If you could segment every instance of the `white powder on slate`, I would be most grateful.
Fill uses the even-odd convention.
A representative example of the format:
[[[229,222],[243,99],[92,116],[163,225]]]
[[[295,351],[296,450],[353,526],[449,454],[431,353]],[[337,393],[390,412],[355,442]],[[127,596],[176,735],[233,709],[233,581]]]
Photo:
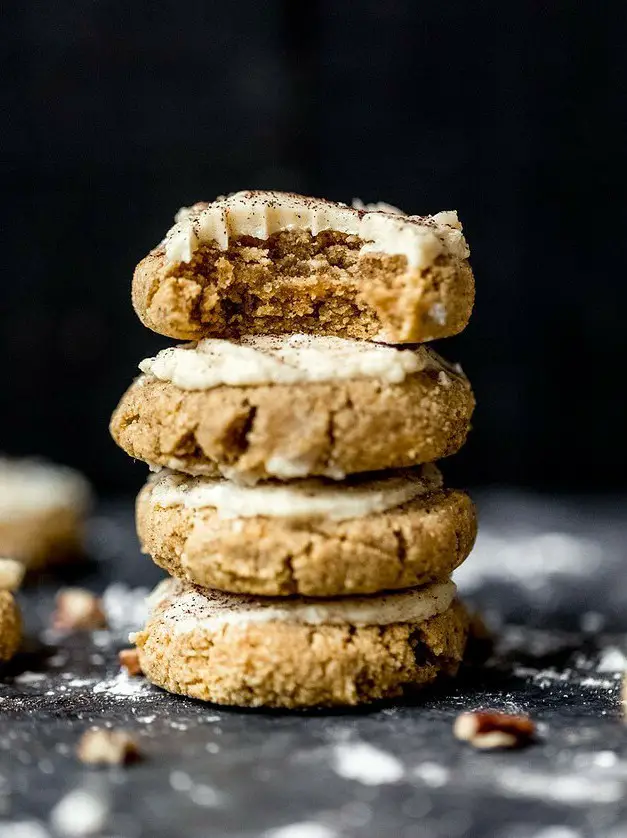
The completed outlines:
[[[104,798],[94,792],[87,789],[76,788],[63,797],[52,811],[50,821],[55,831],[65,838],[81,838],[94,835],[102,831],[106,823],[109,812],[109,808]]]
[[[205,784],[194,784],[190,790],[189,795],[192,802],[199,806],[210,808],[214,808],[220,806],[223,801],[223,795],[212,787]]]
[[[0,838],[50,838],[50,833],[39,822],[30,820],[25,821],[0,823]]]
[[[412,770],[411,775],[421,780],[428,786],[435,788],[445,786],[451,774],[447,768],[436,763],[430,762],[424,762]]]
[[[611,768],[618,764],[619,760],[617,754],[611,751],[603,751],[593,754],[593,761],[596,766],[603,769]]]
[[[510,825],[503,831],[499,831],[498,838],[583,838],[582,833],[565,826],[555,825],[541,828],[531,827],[527,825],[518,826]]]
[[[190,775],[185,772],[178,770],[170,772],[170,778],[169,778],[171,787],[176,791],[182,792],[189,791],[193,785],[193,781]]]
[[[29,671],[25,671],[15,677],[14,682],[20,686],[24,686],[36,684],[47,678],[45,673],[37,673]]]
[[[563,686],[569,685],[594,689],[601,689],[613,692],[618,686],[619,673],[615,672],[612,678],[595,675],[591,675],[569,668],[562,670],[558,670],[554,668],[537,669],[532,667],[520,666],[514,666],[514,675],[531,681],[542,690],[562,685]],[[597,670],[602,672],[605,670]]]
[[[513,796],[566,804],[576,806],[603,805],[621,800],[625,793],[625,784],[618,780],[573,774],[560,775],[555,773],[547,774],[532,774],[523,769],[513,768],[503,768],[494,777],[495,783],[504,791]]]
[[[106,588],[102,596],[104,608],[107,618],[108,627],[112,630],[118,632],[136,631],[143,626],[148,616],[148,611],[146,600],[150,590],[142,587],[132,588],[123,583],[113,583]]]
[[[401,780],[405,774],[404,767],[396,757],[365,742],[337,744],[333,749],[332,761],[335,772],[341,777],[359,782],[365,785],[375,785],[395,783]]]
[[[169,779],[170,785],[174,791],[187,794],[192,802],[199,806],[210,808],[215,808],[220,806],[224,801],[224,795],[210,785],[195,783],[189,774],[179,770],[171,771]]]
[[[273,829],[265,833],[265,838],[337,838],[338,833],[328,827],[313,821],[307,821],[305,822],[296,823]]]
[[[454,578],[463,593],[479,589],[486,580],[498,580],[513,582],[529,591],[541,591],[546,588],[547,578],[558,576],[576,578],[587,578],[594,567],[598,566],[603,554],[602,548],[595,542],[566,533],[548,532],[537,534],[519,534],[511,533],[500,535],[484,527],[480,532],[470,561],[464,563],[455,573]]]
[[[91,692],[98,694],[103,694],[114,697],[133,700],[141,696],[145,696],[151,692],[150,686],[146,680],[138,677],[129,676],[125,671],[122,671],[112,678],[95,683]]]
[[[600,659],[596,670],[601,673],[620,672],[625,672],[627,669],[627,659],[622,651],[617,647],[610,646],[602,650]]]

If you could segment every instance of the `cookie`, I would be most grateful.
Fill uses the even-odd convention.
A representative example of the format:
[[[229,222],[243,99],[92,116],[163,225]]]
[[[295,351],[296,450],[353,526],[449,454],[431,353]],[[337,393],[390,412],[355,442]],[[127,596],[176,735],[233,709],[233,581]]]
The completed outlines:
[[[7,661],[13,657],[21,641],[22,627],[20,612],[15,599],[11,592],[7,590],[0,590],[0,661]]]
[[[258,599],[196,588],[176,580],[166,580],[153,595],[153,609],[145,629],[131,638],[137,645],[142,671],[151,682],[169,691],[220,704],[241,706],[298,708],[338,705],[355,705],[402,694],[433,683],[441,676],[454,676],[463,657],[468,631],[468,618],[451,581],[409,591],[381,596],[330,600],[310,599]]]
[[[83,520],[90,501],[89,485],[79,473],[71,469],[35,460],[14,460],[0,457],[0,555],[7,556],[21,561],[28,570],[37,570],[49,565],[74,559],[82,552]]]
[[[180,210],[165,238],[137,267],[133,282],[133,305],[143,324],[161,334],[178,339],[300,332],[398,343],[422,342],[456,334],[466,327],[474,301],[474,278],[468,262],[469,251],[456,212],[441,212],[433,216],[408,216],[383,204],[384,209],[359,208],[289,193],[245,191]]]
[[[420,585],[448,577],[470,552],[476,535],[476,515],[471,499],[463,492],[443,489],[441,476],[436,466],[428,465],[412,470],[353,477],[341,483],[318,478],[287,483],[268,482],[249,487],[219,478],[193,477],[166,471],[152,477],[137,498],[137,527],[143,550],[154,557],[155,562],[171,574],[201,586],[239,593],[275,596],[296,594],[321,597],[371,593]]]
[[[475,401],[467,378],[425,346],[403,349],[331,337],[296,335],[277,337],[248,337],[236,343],[210,339],[186,346],[167,349],[139,364],[145,375],[138,378],[123,397],[110,423],[114,440],[132,457],[191,474],[219,475],[251,482],[268,478],[291,479],[316,475],[342,479],[346,474],[410,466],[439,459],[456,452],[465,442]]]

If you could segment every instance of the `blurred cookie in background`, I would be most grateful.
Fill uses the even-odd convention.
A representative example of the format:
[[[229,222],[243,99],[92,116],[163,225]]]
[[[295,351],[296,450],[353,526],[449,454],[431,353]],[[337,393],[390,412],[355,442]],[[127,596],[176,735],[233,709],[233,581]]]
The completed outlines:
[[[0,555],[20,561],[28,571],[42,570],[58,564],[73,561],[82,556],[84,520],[91,504],[92,492],[87,480],[75,470],[36,459],[14,459],[0,456]]]
[[[13,593],[20,587],[24,573],[24,568],[22,564],[11,559],[0,558],[0,663],[12,659],[20,644],[22,635],[22,622],[20,610]]]

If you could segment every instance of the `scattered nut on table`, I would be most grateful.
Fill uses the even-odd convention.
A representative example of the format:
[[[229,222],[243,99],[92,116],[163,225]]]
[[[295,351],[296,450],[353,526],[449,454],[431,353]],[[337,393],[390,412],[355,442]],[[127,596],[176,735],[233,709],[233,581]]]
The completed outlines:
[[[476,748],[481,749],[518,748],[530,743],[534,736],[536,729],[535,724],[531,718],[525,715],[509,714],[497,711],[473,711],[460,714],[455,721],[453,731],[456,738],[468,742]]]
[[[101,599],[91,592],[81,588],[65,588],[58,593],[56,599],[56,607],[52,617],[52,628],[59,630],[92,630],[105,629],[108,624]]]
[[[133,648],[127,648],[121,650],[118,655],[120,666],[131,676],[137,676],[143,674],[139,660],[137,649]]]
[[[16,591],[21,585],[25,572],[25,566],[20,562],[15,559],[0,557],[0,590]]]
[[[136,740],[125,731],[97,729],[88,731],[83,735],[78,744],[76,753],[79,760],[84,763],[95,765],[122,765],[131,763],[139,760],[141,756]]]

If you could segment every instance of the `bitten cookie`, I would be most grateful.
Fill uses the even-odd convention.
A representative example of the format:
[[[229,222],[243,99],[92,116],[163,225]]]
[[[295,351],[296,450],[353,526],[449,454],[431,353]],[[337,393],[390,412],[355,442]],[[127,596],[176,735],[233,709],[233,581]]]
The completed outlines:
[[[143,324],[157,332],[178,339],[300,332],[382,341],[392,343],[421,342],[457,334],[467,325],[474,301],[474,280],[468,261],[469,252],[456,212],[441,212],[433,216],[408,216],[383,205],[384,209],[363,209],[289,193],[251,191],[181,209],[162,243],[137,265],[133,282],[133,305]]]
[[[239,593],[275,596],[289,595],[328,596],[363,594],[422,585],[448,576],[470,554],[476,534],[476,515],[471,499],[463,492],[443,489],[441,476],[436,466],[428,465],[412,470],[349,478],[343,483],[320,479],[246,486],[219,478],[191,477],[166,471],[150,478],[137,501],[137,527],[143,550],[171,574],[201,586]]]
[[[17,650],[21,641],[22,627],[20,612],[15,599],[11,592],[7,590],[0,590],[0,661],[7,661],[11,659]]]
[[[153,611],[146,628],[132,638],[137,645],[142,670],[150,681],[172,692],[225,705],[297,708],[337,705],[354,705],[395,696],[433,683],[438,677],[455,675],[464,654],[468,631],[468,618],[464,608],[455,598],[456,588],[451,581],[396,594],[331,600],[301,599],[259,599],[198,589],[175,580],[167,580],[155,591]]]
[[[90,503],[90,489],[84,478],[77,472],[71,469],[35,460],[14,460],[0,457],[0,554],[19,560],[31,571],[76,558],[82,552],[83,520]]]
[[[467,378],[426,347],[403,349],[338,338],[294,335],[285,337],[248,337],[236,343],[209,339],[200,343],[167,349],[139,365],[145,374],[136,380],[123,397],[111,420],[111,433],[118,444],[132,457],[192,474],[219,475],[250,482],[270,478],[290,479],[318,475],[342,479],[346,474],[410,466],[439,459],[456,452],[465,441],[475,401]]]

